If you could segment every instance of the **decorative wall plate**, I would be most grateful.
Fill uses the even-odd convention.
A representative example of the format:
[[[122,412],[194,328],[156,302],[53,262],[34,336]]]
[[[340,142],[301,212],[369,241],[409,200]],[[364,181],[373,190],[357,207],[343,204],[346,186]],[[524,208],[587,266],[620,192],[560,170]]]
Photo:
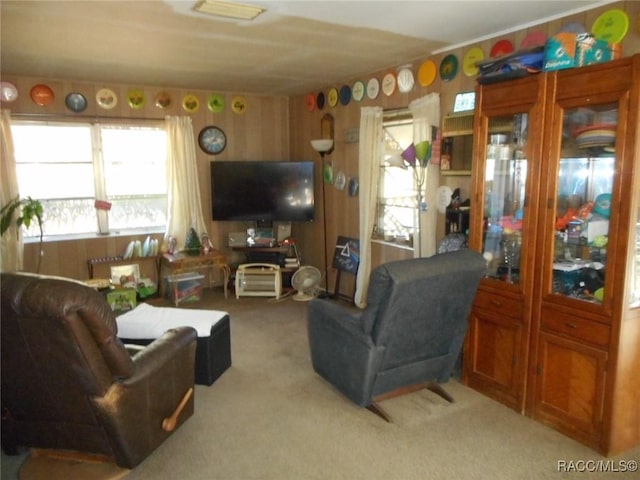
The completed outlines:
[[[171,98],[169,94],[169,93],[163,91],[163,92],[158,93],[155,98],[155,104],[157,108],[163,109],[168,108],[171,104]]]
[[[413,73],[409,67],[405,67],[398,70],[397,81],[397,85],[399,93],[406,93],[410,92],[413,88],[415,83],[415,79]]]
[[[52,103],[54,99],[54,95],[53,91],[49,86],[42,84],[38,84],[33,86],[30,92],[31,100],[36,104],[40,106],[44,106],[48,105]]]
[[[199,100],[197,96],[193,94],[188,94],[183,97],[182,106],[185,111],[189,113],[193,113],[197,111],[199,107]]]
[[[483,50],[479,47],[473,47],[465,53],[462,63],[463,72],[466,76],[470,77],[475,76],[478,72],[478,68],[475,63],[484,60],[484,54]]]
[[[314,111],[316,107],[316,98],[315,94],[311,93],[305,97],[305,105],[308,111]]]
[[[130,89],[127,95],[127,100],[128,104],[132,109],[137,110],[142,109],[146,103],[146,99],[144,93],[142,89],[134,89]]]
[[[376,99],[379,94],[380,88],[380,84],[377,78],[373,77],[368,81],[367,86],[367,90],[366,88],[368,98],[371,99]]]
[[[213,155],[219,154],[225,149],[227,141],[225,133],[219,127],[213,126],[205,126],[200,132],[198,138],[198,143],[200,147],[205,153]]]
[[[334,107],[337,105],[339,96],[338,94],[338,90],[334,87],[329,90],[328,95],[328,103],[330,107]]]
[[[68,94],[65,99],[65,104],[67,108],[73,112],[78,113],[84,111],[87,107],[87,100],[82,94],[75,92]]]
[[[107,88],[99,89],[96,95],[96,102],[101,108],[109,110],[114,108],[117,104],[118,100],[117,96],[113,90]]]
[[[457,57],[453,54],[449,54],[442,59],[440,66],[440,76],[443,81],[449,81],[453,79],[457,75],[458,69],[458,61]]]
[[[562,25],[559,31],[561,32],[574,33],[578,34],[587,32],[586,28],[582,23],[574,21],[572,21]]]
[[[347,85],[343,85],[340,89],[339,94],[339,98],[340,104],[344,106],[348,105],[351,99],[351,93],[352,95],[351,88]]]
[[[365,91],[366,89],[363,81],[359,80],[355,82],[354,83],[352,87],[352,97],[354,101],[358,102],[362,101],[365,95]]]
[[[3,81],[0,84],[0,100],[4,102],[12,102],[18,99],[18,91],[15,85],[9,82]]]
[[[418,73],[418,80],[421,86],[426,87],[432,84],[436,77],[437,73],[437,68],[435,63],[431,60],[425,60],[420,67]]]
[[[385,95],[388,96],[392,95],[395,91],[396,87],[396,78],[395,73],[389,72],[383,77],[382,84],[382,90]]]
[[[540,30],[536,30],[529,33],[522,41],[520,45],[521,48],[526,48],[538,46],[544,46],[546,43],[547,37],[544,31]]]
[[[324,108],[325,104],[325,95],[323,92],[319,92],[316,97],[316,104],[318,109],[321,110]]]
[[[339,170],[335,177],[334,184],[334,185],[337,190],[344,190],[345,187],[347,182],[346,177],[346,176],[342,170]]]
[[[247,102],[245,97],[243,96],[236,96],[232,98],[232,111],[237,114],[243,114],[246,112],[247,106]]]
[[[215,93],[208,97],[207,105],[209,110],[214,113],[221,113],[224,109],[225,105],[225,101],[223,95]]]
[[[512,42],[506,39],[503,39],[496,42],[492,47],[490,51],[490,57],[499,57],[514,52],[514,47]]]
[[[623,10],[617,9],[612,9],[607,11],[606,11],[595,20],[592,26],[591,32],[595,35],[596,39],[604,40],[610,43],[618,43],[622,41],[628,32],[629,24],[629,19],[627,14]]]

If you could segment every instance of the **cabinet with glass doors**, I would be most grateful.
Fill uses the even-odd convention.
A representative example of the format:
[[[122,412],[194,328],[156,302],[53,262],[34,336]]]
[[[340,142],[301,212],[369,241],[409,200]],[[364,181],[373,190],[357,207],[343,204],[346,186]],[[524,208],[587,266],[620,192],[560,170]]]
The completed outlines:
[[[608,455],[640,444],[640,290],[640,157],[638,150],[640,55],[629,58],[572,70],[544,73],[525,79],[479,87],[475,123],[476,141],[474,151],[473,196],[476,202],[471,222],[470,246],[484,254],[488,267],[472,310],[465,353],[464,381],[470,386]]]

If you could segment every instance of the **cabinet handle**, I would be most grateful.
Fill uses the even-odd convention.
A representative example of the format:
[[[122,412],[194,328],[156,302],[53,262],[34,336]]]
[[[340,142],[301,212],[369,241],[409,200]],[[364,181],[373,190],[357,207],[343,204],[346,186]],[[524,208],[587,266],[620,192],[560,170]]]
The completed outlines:
[[[570,322],[566,322],[566,326],[572,329],[576,329],[577,327],[578,326],[574,323]]]

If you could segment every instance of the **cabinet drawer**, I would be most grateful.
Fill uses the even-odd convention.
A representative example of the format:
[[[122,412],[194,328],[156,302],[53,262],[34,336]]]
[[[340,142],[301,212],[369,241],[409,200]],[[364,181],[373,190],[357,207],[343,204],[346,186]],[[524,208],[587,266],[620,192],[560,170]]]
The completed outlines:
[[[498,312],[503,315],[512,318],[521,319],[523,316],[523,306],[521,301],[497,295],[490,294],[486,292],[479,291],[476,296],[474,302],[474,307],[495,312]]]
[[[610,338],[610,327],[591,320],[580,319],[573,315],[544,308],[542,309],[542,328],[548,331],[560,334],[575,339],[581,340],[600,347],[608,347]]]

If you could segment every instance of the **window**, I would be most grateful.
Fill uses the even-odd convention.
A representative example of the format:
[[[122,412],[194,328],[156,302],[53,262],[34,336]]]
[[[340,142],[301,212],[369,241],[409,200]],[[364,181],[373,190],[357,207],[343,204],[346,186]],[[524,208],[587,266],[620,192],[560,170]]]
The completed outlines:
[[[102,233],[113,231],[158,231],[163,229],[167,222],[166,135],[163,126],[48,122],[31,122],[18,120],[12,123],[12,132],[20,197],[29,196],[42,202],[44,209],[43,220],[44,234],[48,236]],[[105,200],[113,205],[107,214],[96,209],[95,200]],[[37,227],[25,232],[25,237],[38,236]]]
[[[416,192],[412,170],[399,167],[401,162],[398,158],[399,154],[413,142],[413,119],[394,119],[392,120],[385,120],[383,125],[385,140],[385,156],[381,174],[381,182],[378,197],[378,221],[376,229],[377,237],[390,241],[412,244],[411,240],[413,235],[416,209]]]

